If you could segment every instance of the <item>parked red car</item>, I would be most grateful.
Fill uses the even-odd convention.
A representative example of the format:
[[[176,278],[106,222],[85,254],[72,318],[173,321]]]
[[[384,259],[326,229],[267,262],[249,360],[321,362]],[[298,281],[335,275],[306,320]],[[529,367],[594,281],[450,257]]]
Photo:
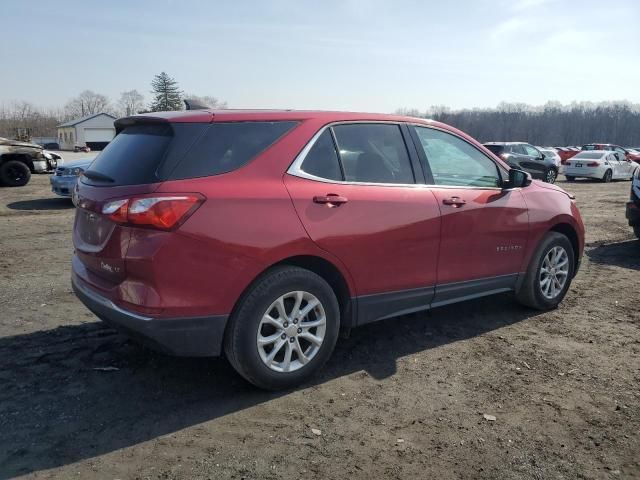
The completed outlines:
[[[224,353],[236,370],[254,385],[269,389],[287,388],[306,379],[330,357],[340,330],[365,325],[370,322],[500,292],[514,291],[519,302],[537,309],[552,309],[562,301],[578,268],[584,245],[584,228],[574,199],[557,186],[532,181],[527,173],[511,168],[466,134],[440,123],[393,115],[289,111],[236,111],[147,113],[116,121],[117,135],[80,178],[73,195],[76,208],[72,285],[78,297],[102,320],[174,355],[213,356]]]
[[[567,161],[578,153],[580,152],[578,151],[580,150],[567,147],[554,147],[560,157],[562,166],[563,165],[565,165]]]
[[[619,160],[628,159],[626,160],[634,161],[640,163],[640,154],[635,153],[628,150],[618,145],[610,144],[596,143],[592,143],[583,145],[581,149],[589,151],[590,150],[603,150],[612,151],[618,153],[620,157]]]

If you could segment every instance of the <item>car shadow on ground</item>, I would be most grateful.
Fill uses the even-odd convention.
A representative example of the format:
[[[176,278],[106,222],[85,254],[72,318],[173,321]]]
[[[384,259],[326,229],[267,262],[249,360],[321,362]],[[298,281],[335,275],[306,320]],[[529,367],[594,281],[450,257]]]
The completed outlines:
[[[625,241],[601,245],[595,248],[586,250],[586,255],[594,262],[601,264],[613,265],[635,270],[640,270],[640,240],[633,239]]]
[[[70,198],[58,197],[56,198],[49,198],[28,200],[18,201],[7,204],[8,208],[13,210],[30,211],[38,211],[59,210],[72,209],[74,206]]]
[[[98,321],[0,339],[0,385],[0,477],[5,478],[62,466],[138,444],[272,400],[291,392],[266,392],[255,389],[238,376],[224,359],[195,359],[170,357],[143,349]],[[395,374],[398,360],[408,355],[484,334],[535,316],[539,313],[517,305],[510,295],[505,294],[380,322],[353,330],[350,337],[339,341],[332,358],[318,376],[299,389],[318,386],[337,378],[364,370],[375,379],[386,378]]]

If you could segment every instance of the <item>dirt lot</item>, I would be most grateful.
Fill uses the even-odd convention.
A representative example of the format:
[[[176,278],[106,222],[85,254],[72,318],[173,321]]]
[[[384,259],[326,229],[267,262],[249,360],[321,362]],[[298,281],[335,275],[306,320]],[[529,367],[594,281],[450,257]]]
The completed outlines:
[[[624,203],[629,193],[629,182],[559,184],[576,194],[587,226],[588,247],[581,270],[560,309],[543,314],[519,307],[508,294],[374,324],[340,341],[332,360],[314,382],[292,392],[273,394],[257,391],[240,379],[223,359],[175,359],[145,350],[99,323],[72,295],[69,276],[73,206],[49,193],[47,176],[39,175],[26,188],[0,189],[0,477],[140,479],[197,478],[273,479],[294,478],[533,478],[640,478],[640,242],[633,240],[624,218]],[[485,420],[483,414],[495,415],[496,421]],[[101,367],[117,367],[110,371],[95,370]]]

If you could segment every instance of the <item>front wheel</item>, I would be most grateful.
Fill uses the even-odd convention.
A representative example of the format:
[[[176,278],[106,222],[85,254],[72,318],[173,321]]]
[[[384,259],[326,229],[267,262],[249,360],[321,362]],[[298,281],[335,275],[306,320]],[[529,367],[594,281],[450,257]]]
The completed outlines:
[[[545,182],[547,183],[554,184],[557,178],[557,173],[555,169],[551,168],[547,171],[547,172],[545,176]]]
[[[31,174],[29,167],[23,162],[15,160],[11,160],[3,163],[0,167],[0,183],[12,187],[17,187],[26,185],[29,181]]]
[[[297,267],[284,266],[272,269],[260,277],[243,296],[230,319],[225,338],[225,352],[228,359],[237,372],[254,385],[267,390],[278,390],[292,387],[308,379],[327,361],[334,349],[338,336],[340,324],[340,311],[336,297],[332,289],[324,279],[311,271]]]
[[[549,310],[557,307],[567,293],[575,271],[575,262],[574,251],[571,243],[565,235],[555,232],[550,232],[545,235],[533,256],[522,284],[516,295],[519,302],[527,306],[540,310]]]
[[[608,169],[605,173],[602,179],[603,182],[606,183],[610,183],[612,180],[612,170],[610,169]]]

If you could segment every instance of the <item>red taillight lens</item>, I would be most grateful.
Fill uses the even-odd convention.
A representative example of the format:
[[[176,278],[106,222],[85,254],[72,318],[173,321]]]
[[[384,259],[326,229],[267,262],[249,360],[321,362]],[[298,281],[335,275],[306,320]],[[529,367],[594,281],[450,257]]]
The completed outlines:
[[[588,167],[598,167],[600,164],[597,162],[590,162],[585,165]]]
[[[102,213],[116,223],[150,227],[165,230],[170,230],[182,223],[197,209],[204,199],[200,195],[192,194],[181,194],[179,195],[160,195],[148,197],[138,197],[115,200],[107,203],[103,206]]]

